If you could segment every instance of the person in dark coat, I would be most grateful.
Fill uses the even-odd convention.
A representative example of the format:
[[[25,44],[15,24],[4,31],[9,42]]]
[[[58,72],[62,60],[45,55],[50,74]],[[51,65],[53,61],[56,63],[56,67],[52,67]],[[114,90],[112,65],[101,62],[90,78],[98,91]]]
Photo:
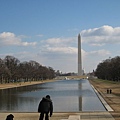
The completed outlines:
[[[13,120],[14,116],[11,114],[9,114],[6,119],[7,120]]]
[[[46,97],[43,97],[39,104],[38,109],[38,111],[40,114],[39,120],[43,120],[44,116],[45,113],[45,120],[49,120],[49,112],[50,114],[50,118],[52,116],[53,110],[53,105],[52,100],[51,100],[49,95],[46,95]]]

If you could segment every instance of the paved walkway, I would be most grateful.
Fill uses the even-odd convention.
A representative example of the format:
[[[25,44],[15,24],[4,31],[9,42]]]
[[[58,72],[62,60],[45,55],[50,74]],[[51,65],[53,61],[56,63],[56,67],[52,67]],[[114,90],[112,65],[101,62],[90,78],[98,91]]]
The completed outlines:
[[[120,82],[113,82],[115,83],[109,82],[111,81],[106,82],[103,80],[99,81],[101,80],[90,80],[90,82],[95,88],[96,90],[97,88],[97,91],[102,97],[106,102],[113,110],[114,111],[109,111],[114,118],[116,120],[120,120]],[[107,94],[107,89],[112,89],[112,93],[111,94]]]
[[[110,113],[108,112],[80,112],[78,113],[53,113],[53,116],[49,119],[52,120],[114,120],[114,119]],[[14,120],[39,120],[39,113],[0,113],[0,120],[5,120],[7,115],[12,114],[14,115]]]

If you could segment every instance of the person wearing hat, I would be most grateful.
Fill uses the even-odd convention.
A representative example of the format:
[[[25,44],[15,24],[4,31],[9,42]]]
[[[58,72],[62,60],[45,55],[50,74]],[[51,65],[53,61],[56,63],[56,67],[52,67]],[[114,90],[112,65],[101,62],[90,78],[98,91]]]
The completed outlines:
[[[45,114],[45,120],[49,120],[49,112],[50,114],[50,118],[52,116],[53,110],[53,104],[51,98],[50,100],[50,95],[46,95],[46,97],[43,97],[39,104],[38,109],[38,111],[40,114],[39,120],[43,120]]]

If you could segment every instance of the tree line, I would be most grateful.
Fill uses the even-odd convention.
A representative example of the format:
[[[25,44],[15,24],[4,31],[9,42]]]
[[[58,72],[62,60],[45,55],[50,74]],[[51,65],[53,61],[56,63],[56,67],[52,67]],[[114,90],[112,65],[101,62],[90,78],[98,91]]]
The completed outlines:
[[[97,65],[97,69],[95,70],[95,74],[98,78],[106,80],[120,81],[120,56],[115,56],[117,57],[107,59]]]
[[[0,81],[1,83],[5,82],[6,83],[12,82],[25,81],[23,82],[28,81],[33,81],[38,80],[51,79],[55,77],[55,70],[51,67],[42,66],[41,64],[37,62],[32,60],[28,62],[26,61],[22,62],[13,56],[9,56],[9,55],[7,56],[3,59],[0,58]]]

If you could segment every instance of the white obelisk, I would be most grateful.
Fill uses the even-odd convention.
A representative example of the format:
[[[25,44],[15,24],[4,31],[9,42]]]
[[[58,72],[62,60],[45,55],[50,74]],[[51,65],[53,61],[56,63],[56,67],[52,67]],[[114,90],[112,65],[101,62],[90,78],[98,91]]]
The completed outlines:
[[[81,51],[81,37],[79,33],[78,38],[78,76],[81,76],[83,74],[82,71],[82,64]]]

